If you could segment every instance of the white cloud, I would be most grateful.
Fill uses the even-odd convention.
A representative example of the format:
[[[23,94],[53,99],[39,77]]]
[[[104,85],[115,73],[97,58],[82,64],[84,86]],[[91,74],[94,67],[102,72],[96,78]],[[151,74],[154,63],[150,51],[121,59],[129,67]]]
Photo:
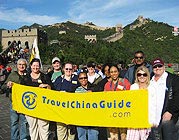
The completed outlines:
[[[125,25],[126,25],[127,21],[131,21],[131,19],[127,18],[128,16],[128,14],[132,14],[134,16],[129,16],[133,19],[137,18],[138,15],[134,15],[133,13],[128,13],[128,10],[133,9],[134,9],[134,5],[138,5],[136,7],[142,3],[146,2],[150,2],[154,0],[137,0],[133,1],[129,0],[90,0],[92,1],[86,0],[82,0],[84,1],[78,0],[78,1],[74,1],[71,5],[70,9],[68,12],[69,15],[72,20],[77,21],[83,23],[87,21],[91,21],[98,25],[105,26],[115,26],[115,24],[121,23]]]
[[[10,9],[0,6],[0,23],[5,22],[12,25],[13,23],[17,25],[38,23],[44,25],[52,24],[57,23],[68,20],[71,20],[78,23],[83,23],[87,21],[93,22],[95,24],[101,26],[114,26],[119,23],[125,25],[129,24],[135,20],[139,15],[143,15],[144,17],[152,19],[156,21],[163,22],[167,23],[171,25],[179,25],[179,22],[176,16],[179,10],[177,3],[168,5],[168,2],[160,4],[162,0],[89,0],[80,0],[66,1],[68,5],[63,12],[63,8],[60,4],[59,9],[62,9],[62,13],[55,12],[56,16],[50,16],[46,14],[45,15],[29,12],[34,9],[30,6],[36,6],[42,4],[42,3],[48,5],[47,0],[23,0],[26,2],[30,2],[25,4],[26,9],[24,8],[17,8],[17,6],[12,4],[16,8]],[[48,12],[48,9],[44,9],[43,7],[39,7],[39,11]],[[52,15],[52,10],[48,13]],[[55,8],[54,11],[59,11]],[[22,0],[15,0],[18,1],[24,1]],[[29,11],[28,8],[32,8]],[[33,2],[33,4],[28,3]],[[35,5],[34,3],[39,3]],[[9,7],[8,5],[5,6]]]
[[[179,22],[176,16],[176,12],[177,14],[179,10],[179,8],[177,5],[169,7],[165,2],[163,6],[158,6],[159,3],[160,5],[160,0],[157,1],[153,0],[134,0],[136,1],[128,0],[90,0],[92,1],[86,0],[77,0],[72,3],[70,9],[68,13],[71,19],[78,22],[83,23],[87,21],[91,21],[95,23],[96,25],[107,26],[116,26],[114,25],[120,23],[124,26],[131,23],[132,22],[140,15],[142,15],[146,18],[150,18],[157,21],[167,23],[171,25],[179,25]],[[145,6],[148,5],[148,7]]]
[[[41,15],[33,14],[22,8],[7,9],[3,7],[0,7],[0,20],[3,21],[15,23],[25,23],[29,24],[38,23],[44,25],[60,22],[60,18],[56,16]]]

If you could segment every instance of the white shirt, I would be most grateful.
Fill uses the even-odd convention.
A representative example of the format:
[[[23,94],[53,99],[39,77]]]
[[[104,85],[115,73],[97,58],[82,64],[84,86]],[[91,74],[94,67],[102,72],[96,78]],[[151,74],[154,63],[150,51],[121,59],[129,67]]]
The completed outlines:
[[[156,122],[154,123],[159,124],[160,120],[161,120],[161,116],[164,103],[166,88],[166,80],[168,75],[165,71],[160,78],[156,81],[154,79],[154,75],[152,78],[150,82],[150,86],[154,88],[155,90],[156,100],[155,98],[156,102],[155,100],[156,104],[155,102],[156,108],[156,114],[155,112],[156,116]]]
[[[94,75],[90,76],[89,75],[90,74],[86,74],[88,75],[88,80],[91,84],[94,82],[95,78],[98,78],[100,75],[96,73]]]

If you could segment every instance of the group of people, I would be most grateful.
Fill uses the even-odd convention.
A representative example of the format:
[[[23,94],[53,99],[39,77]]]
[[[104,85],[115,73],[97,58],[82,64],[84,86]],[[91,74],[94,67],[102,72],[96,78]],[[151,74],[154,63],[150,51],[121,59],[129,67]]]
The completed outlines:
[[[5,64],[12,63],[16,63],[19,58],[23,58],[27,60],[28,58],[29,60],[30,52],[29,47],[26,43],[25,48],[21,46],[20,42],[13,41],[13,42],[8,45],[10,46],[6,46],[8,47],[1,53],[0,57],[2,57],[4,65]]]
[[[103,74],[103,78],[95,69],[95,62],[89,62],[86,69],[81,70],[78,74],[74,73],[72,63],[68,62],[63,65],[58,57],[54,57],[52,60],[52,64],[53,70],[45,74],[40,71],[40,59],[34,58],[30,63],[30,72],[27,72],[27,61],[21,58],[17,62],[17,71],[13,71],[8,77],[2,88],[11,89],[13,85],[13,82],[29,86],[44,88],[60,91],[71,93],[77,93],[79,94],[89,92],[106,91],[138,90],[141,89],[148,89],[149,94],[148,98],[149,106],[148,110],[149,114],[149,123],[153,126],[150,128],[137,129],[129,128],[118,128],[112,127],[108,128],[88,126],[81,126],[67,125],[62,122],[52,122],[19,113],[12,109],[12,101],[10,106],[11,126],[11,139],[14,140],[20,139],[27,140],[29,139],[34,140],[46,140],[50,139],[67,140],[136,140],[177,140],[179,135],[177,131],[176,123],[178,119],[179,111],[179,77],[173,74],[166,72],[163,60],[159,58],[154,59],[150,64],[145,61],[145,54],[141,51],[134,52],[134,65],[128,68],[123,78],[120,77],[120,71],[118,65],[112,64],[104,64],[101,71]]]
[[[10,66],[7,66],[3,64],[1,58],[0,59],[0,94],[2,94],[6,92],[7,91],[2,90],[1,86],[3,85],[10,73],[11,73],[12,69]]]

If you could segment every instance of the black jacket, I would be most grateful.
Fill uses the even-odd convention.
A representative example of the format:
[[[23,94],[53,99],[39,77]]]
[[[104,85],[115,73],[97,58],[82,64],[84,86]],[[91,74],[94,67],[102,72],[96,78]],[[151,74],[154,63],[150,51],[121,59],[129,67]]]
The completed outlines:
[[[172,119],[174,122],[175,123],[177,122],[179,115],[179,76],[169,73],[168,74],[167,79],[166,84],[167,82],[167,88],[165,98],[164,107],[163,105],[162,116],[163,114],[163,113],[167,111],[171,113],[172,115]]]

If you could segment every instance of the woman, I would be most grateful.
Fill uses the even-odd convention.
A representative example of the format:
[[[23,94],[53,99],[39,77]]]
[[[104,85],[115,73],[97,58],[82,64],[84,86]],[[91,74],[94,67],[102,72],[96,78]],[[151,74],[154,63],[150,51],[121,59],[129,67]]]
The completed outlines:
[[[105,85],[104,90],[107,91],[116,91],[125,90],[129,90],[130,88],[130,84],[128,80],[126,79],[119,78],[119,73],[120,75],[119,71],[119,67],[118,69],[117,65],[112,65],[110,68],[109,73],[110,71],[111,80],[108,81]]]
[[[104,89],[104,91],[114,91],[129,90],[130,88],[130,83],[126,80],[128,79],[123,79],[119,78],[119,67],[118,69],[117,65],[113,65],[111,66],[109,71],[110,71],[111,80],[106,83]],[[124,140],[126,136],[126,129],[112,128],[108,128],[109,135],[109,139],[112,140],[118,140],[120,139],[118,135],[120,134],[121,140]]]
[[[141,66],[137,68],[135,75],[136,79],[135,78],[135,83],[131,85],[130,90],[146,89],[148,89],[150,81],[150,74],[148,68],[145,67],[145,66]],[[145,128],[143,129],[128,129],[127,132],[127,140],[147,140],[150,130],[150,129]]]
[[[97,128],[93,127],[84,126],[82,127],[83,126],[78,126],[77,129],[78,136],[78,140],[98,140],[98,135],[99,133]],[[87,73],[83,72],[81,72],[80,74],[79,72],[78,78],[80,85],[75,91],[76,93],[87,92],[91,92],[95,90],[93,86],[88,82],[88,78]]]
[[[102,70],[102,72],[105,77],[105,78],[100,81],[97,85],[98,85],[99,91],[104,91],[104,87],[107,82],[111,80],[109,70],[111,66],[110,64],[104,64]]]
[[[51,89],[52,85],[50,78],[46,75],[41,72],[40,73],[40,69],[41,63],[40,65],[40,60],[36,58],[34,58],[30,63],[31,72],[28,76],[27,78],[24,78],[23,83],[24,85],[36,87]],[[49,134],[49,122],[45,120],[40,119],[25,115],[28,122],[29,126],[30,135],[32,140],[48,140]]]
[[[26,139],[30,139],[28,128],[28,124],[24,114],[19,113],[16,111],[12,109],[12,101],[10,104],[10,111],[11,129],[11,140],[15,140],[19,139],[22,140]],[[8,90],[10,93],[10,101],[11,99],[11,89],[13,85],[13,82],[20,84],[21,84],[22,79],[26,76],[27,61],[26,60],[21,58],[22,59],[18,59],[17,64],[17,71],[14,71],[11,73],[10,74],[5,82],[2,87],[4,89]]]
[[[71,93],[75,92],[75,89],[79,86],[78,79],[77,75],[74,75],[73,72],[73,64],[69,62],[68,62],[64,64],[63,68],[64,74],[58,77],[53,84],[54,84],[55,90],[60,91],[67,92],[71,92]],[[72,125],[67,125],[63,123],[59,122],[57,122],[57,134],[58,140],[75,140],[76,131],[76,127]]]
[[[104,91],[104,87],[107,82],[111,80],[110,75],[109,68],[110,70],[111,64],[107,63],[103,65],[102,70],[101,70],[103,74],[105,77],[105,78],[100,81],[97,85],[98,89],[98,91]],[[106,140],[107,138],[107,131],[106,127],[98,127],[99,133],[99,140]]]

